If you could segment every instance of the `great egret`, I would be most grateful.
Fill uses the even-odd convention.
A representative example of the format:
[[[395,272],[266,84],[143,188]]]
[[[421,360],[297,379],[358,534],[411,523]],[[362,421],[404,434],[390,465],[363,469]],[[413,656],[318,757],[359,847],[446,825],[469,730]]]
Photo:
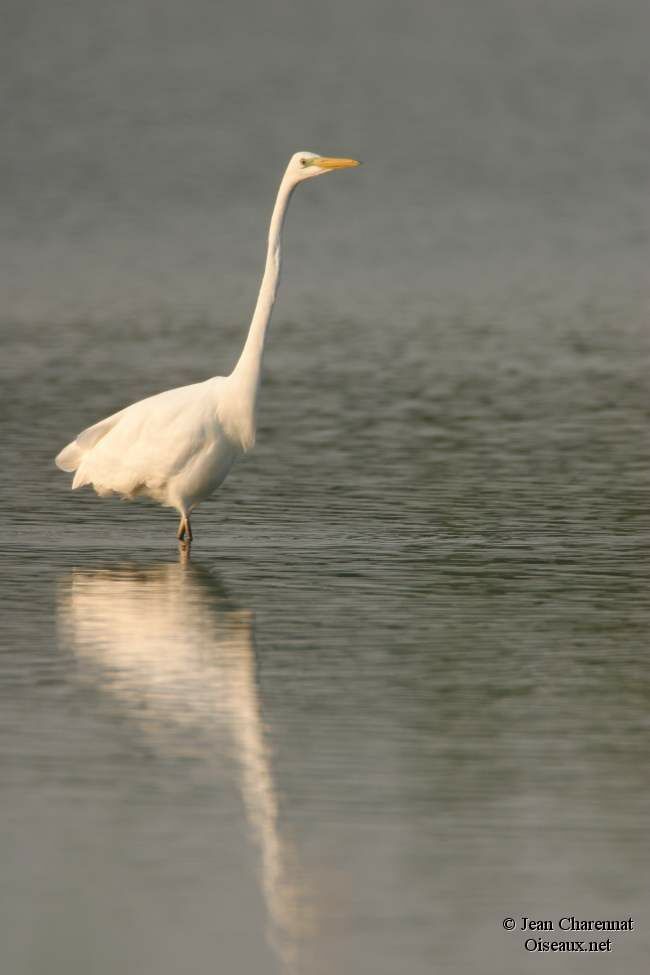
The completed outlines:
[[[256,306],[239,360],[230,375],[166,391],[137,402],[87,428],[57,455],[55,462],[64,471],[75,472],[72,489],[91,484],[99,496],[117,494],[128,500],[144,495],[166,506],[176,508],[180,515],[178,539],[192,541],[190,513],[223,482],[235,460],[254,446],[256,431],[256,408],[265,339],[278,289],[281,261],[281,233],[288,204],[293,191],[300,182],[336,170],[360,165],[354,159],[325,157],[303,150],[292,155],[280,184],[270,223],[266,263]]]

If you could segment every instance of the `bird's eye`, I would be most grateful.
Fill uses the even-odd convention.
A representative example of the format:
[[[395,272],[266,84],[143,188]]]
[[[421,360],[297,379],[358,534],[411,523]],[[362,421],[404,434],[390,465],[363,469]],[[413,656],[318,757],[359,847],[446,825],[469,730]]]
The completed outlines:
[[[305,158],[301,158],[300,162],[303,167],[306,166],[307,162],[307,159]]]

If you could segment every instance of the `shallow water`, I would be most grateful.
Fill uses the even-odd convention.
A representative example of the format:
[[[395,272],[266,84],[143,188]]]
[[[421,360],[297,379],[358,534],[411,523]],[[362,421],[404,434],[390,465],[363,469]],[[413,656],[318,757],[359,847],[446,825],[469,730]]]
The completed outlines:
[[[0,478],[5,554],[0,570],[4,622],[0,642],[0,744],[2,764],[2,968],[12,975],[111,975],[115,972],[429,973],[537,971],[541,962],[501,927],[505,917],[638,918],[636,931],[615,937],[614,955],[589,956],[590,970],[641,972],[647,967],[648,863],[648,384],[647,193],[645,110],[648,13],[641,3],[604,4],[460,3],[450,12],[408,3],[398,21],[390,7],[303,4],[299,15],[252,4],[204,5],[196,0],[182,8],[136,4],[30,18],[16,5],[6,34],[10,132],[3,182],[2,403],[4,457]],[[302,187],[291,205],[286,270],[268,352],[256,451],[197,512],[191,561],[178,558],[173,512],[72,493],[51,458],[81,428],[138,397],[229,369],[238,351],[254,291],[266,215],[281,162],[298,145],[367,158],[364,170]],[[583,958],[562,956],[562,973],[583,972]]]

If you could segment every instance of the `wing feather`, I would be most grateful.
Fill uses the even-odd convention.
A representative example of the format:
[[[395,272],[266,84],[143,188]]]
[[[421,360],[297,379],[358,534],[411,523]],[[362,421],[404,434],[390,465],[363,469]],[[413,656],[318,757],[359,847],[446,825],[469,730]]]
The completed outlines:
[[[72,472],[77,469],[85,453],[96,445],[118,422],[125,411],[122,410],[104,419],[85,429],[70,443],[59,452],[55,459],[56,466],[67,472]]]
[[[63,469],[76,472],[72,485],[73,490],[90,483],[99,494],[116,493],[126,497],[134,497],[144,493],[159,500],[164,497],[170,480],[189,465],[215,437],[217,392],[221,381],[213,379],[202,383],[166,391],[138,402],[86,429],[56,457],[56,464]]]

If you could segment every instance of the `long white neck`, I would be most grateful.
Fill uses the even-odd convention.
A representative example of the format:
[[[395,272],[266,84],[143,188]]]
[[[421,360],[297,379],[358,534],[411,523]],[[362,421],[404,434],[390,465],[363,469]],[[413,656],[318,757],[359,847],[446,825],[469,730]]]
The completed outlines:
[[[271,318],[279,284],[281,264],[281,234],[288,204],[295,184],[285,173],[280,185],[270,223],[266,261],[263,277],[256,305],[245,343],[239,359],[231,375],[237,386],[250,402],[254,411],[260,381],[266,335]]]

